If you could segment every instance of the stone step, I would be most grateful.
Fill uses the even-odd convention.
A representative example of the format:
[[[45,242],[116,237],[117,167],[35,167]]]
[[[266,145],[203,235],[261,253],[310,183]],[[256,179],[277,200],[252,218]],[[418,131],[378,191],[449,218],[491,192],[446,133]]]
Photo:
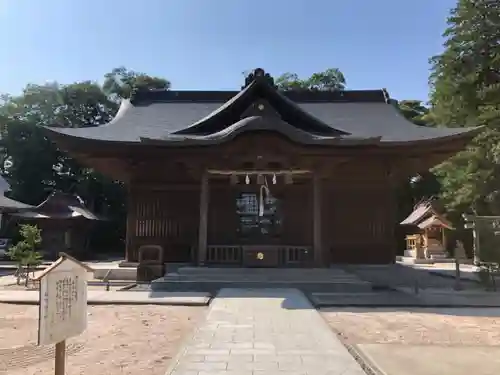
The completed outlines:
[[[230,267],[181,267],[176,270],[176,274],[189,275],[212,275],[216,274],[239,275],[261,275],[265,274],[280,275],[313,275],[318,276],[322,275],[333,276],[347,276],[351,277],[354,276],[338,268],[285,268],[287,269],[279,268],[252,268]]]
[[[259,281],[263,282],[268,281],[282,281],[286,282],[295,281],[312,281],[335,282],[356,282],[360,280],[353,276],[342,276],[320,275],[321,276],[313,275],[281,275],[265,274],[259,275],[257,274],[253,275],[249,274],[237,275],[219,274],[189,275],[170,273],[164,276],[164,281],[182,281],[186,280],[199,281],[211,280],[218,281],[224,280],[225,281]]]
[[[297,288],[305,293],[322,292],[342,292],[347,293],[368,292],[373,289],[370,283],[357,280],[336,282],[337,281],[305,280],[290,280],[286,281],[274,280],[216,280],[212,279],[186,280],[173,280],[161,278],[154,280],[151,284],[152,291],[171,291],[188,292],[192,291],[201,292],[206,292],[214,294],[223,288],[263,289],[264,288]]]
[[[330,292],[328,293],[312,293],[310,297],[311,300],[316,307],[345,306],[372,306],[376,307],[393,306],[421,306],[422,302],[416,295],[397,291],[371,291],[373,292],[359,293]]]

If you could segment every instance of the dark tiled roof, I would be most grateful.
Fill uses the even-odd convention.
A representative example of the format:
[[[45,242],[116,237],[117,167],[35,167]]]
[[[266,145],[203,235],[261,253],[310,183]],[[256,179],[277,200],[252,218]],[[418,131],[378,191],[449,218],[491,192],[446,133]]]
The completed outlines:
[[[3,194],[0,194],[0,212],[12,212],[20,210],[26,210],[31,209],[34,207],[29,205],[9,198],[4,196]]]
[[[109,123],[98,127],[80,128],[51,128],[52,131],[76,137],[96,140],[133,143],[140,142],[160,142],[177,146],[183,145],[212,144],[228,140],[244,131],[250,131],[265,128],[279,131],[293,140],[309,144],[343,142],[350,143],[354,141],[392,143],[408,142],[458,136],[471,132],[471,128],[430,128],[418,126],[405,119],[394,106],[385,90],[341,91],[332,92],[310,91],[281,93],[264,81],[254,80],[239,92],[229,91],[157,91],[137,92],[131,100],[124,100],[115,118]],[[256,115],[250,108],[262,100],[274,110],[275,116],[271,115],[269,121],[243,120]],[[272,126],[273,120],[276,126]]]
[[[98,220],[100,219],[86,207],[80,197],[70,194],[59,192],[52,192],[47,199],[29,211],[17,213],[13,215],[25,218],[40,219],[72,219],[82,217],[91,220]]]
[[[453,229],[451,223],[442,215],[438,211],[435,207],[435,204],[431,201],[428,201],[420,203],[414,209],[399,225],[412,225],[417,226],[422,229],[428,228],[433,225],[438,225],[449,229]]]

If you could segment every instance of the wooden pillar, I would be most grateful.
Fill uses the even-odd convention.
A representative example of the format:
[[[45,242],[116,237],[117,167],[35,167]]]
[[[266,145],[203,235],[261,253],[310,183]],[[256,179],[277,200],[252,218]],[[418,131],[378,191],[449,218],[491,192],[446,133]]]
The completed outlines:
[[[318,173],[314,173],[313,178],[313,240],[314,262],[315,266],[323,266],[323,256],[322,235],[321,231],[322,223],[321,216],[322,218],[321,205],[321,178]]]
[[[209,202],[209,188],[208,173],[204,172],[202,176],[201,182],[200,195],[200,216],[199,221],[198,244],[198,257],[197,261],[198,265],[202,265],[205,263],[207,250],[208,208]]]
[[[136,235],[136,216],[137,204],[135,190],[129,186],[127,190],[127,208],[126,231],[126,238],[125,242],[126,250],[125,258],[126,262],[138,262],[138,255],[134,246],[135,246],[134,239]]]

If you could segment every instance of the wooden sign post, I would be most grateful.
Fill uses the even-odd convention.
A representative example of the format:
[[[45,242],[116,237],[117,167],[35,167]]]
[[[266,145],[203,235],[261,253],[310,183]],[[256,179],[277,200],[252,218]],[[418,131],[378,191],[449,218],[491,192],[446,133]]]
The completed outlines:
[[[94,270],[70,256],[63,253],[61,257],[36,278],[40,283],[39,323],[38,332],[38,345],[55,345],[55,375],[64,375],[65,367],[66,339],[79,335],[87,329],[87,273]]]

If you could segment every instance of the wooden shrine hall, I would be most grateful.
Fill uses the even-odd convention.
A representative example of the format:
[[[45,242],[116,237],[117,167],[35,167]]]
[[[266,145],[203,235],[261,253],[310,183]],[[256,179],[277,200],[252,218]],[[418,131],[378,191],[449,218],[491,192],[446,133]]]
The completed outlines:
[[[256,68],[246,79],[241,91],[172,91],[168,90],[136,91],[130,100],[123,100],[115,118],[106,125],[83,128],[46,128],[47,134],[57,145],[83,163],[111,178],[123,181],[128,185],[128,205],[126,255],[128,261],[136,263],[141,246],[155,246],[161,249],[164,262],[192,262],[198,264],[230,264],[251,267],[327,266],[332,263],[391,263],[395,261],[396,245],[395,230],[398,224],[395,189],[410,177],[443,161],[465,147],[479,129],[428,128],[415,125],[401,116],[386,90],[334,91],[278,91],[270,74]]]

